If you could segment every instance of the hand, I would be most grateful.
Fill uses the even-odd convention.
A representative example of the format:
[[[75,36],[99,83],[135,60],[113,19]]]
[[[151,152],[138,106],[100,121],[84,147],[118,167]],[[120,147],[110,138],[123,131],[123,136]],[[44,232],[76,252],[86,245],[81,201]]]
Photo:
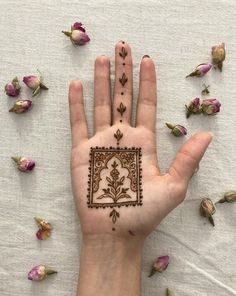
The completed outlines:
[[[132,61],[131,50],[127,43],[118,42],[115,49],[115,85],[113,101],[110,94],[110,62],[108,57],[101,56],[96,59],[95,66],[94,89],[94,135],[89,139],[84,110],[82,85],[80,81],[73,81],[70,86],[69,95],[72,136],[73,147],[71,164],[73,191],[82,227],[83,234],[87,235],[112,233],[112,235],[127,236],[130,230],[134,235],[145,237],[159,224],[162,219],[184,199],[189,181],[212,138],[211,134],[206,132],[197,134],[185,143],[177,155],[169,171],[162,175],[158,167],[156,149],[156,78],[154,62],[148,56],[142,59],[140,67],[140,83],[136,122],[134,128],[130,125],[132,109]],[[115,224],[116,231],[112,232],[112,222],[109,216],[111,208],[88,208],[87,204],[88,170],[91,147],[105,147],[116,146],[114,135],[118,129],[123,133],[123,137],[120,141],[120,147],[142,147],[142,173],[143,205],[134,207],[123,207],[119,208],[120,217]],[[128,80],[123,88],[119,80],[124,72]],[[121,101],[126,108],[122,116],[117,110]],[[128,54],[124,60],[119,54],[123,46]],[[107,187],[106,180],[102,180],[98,186]]]
[[[132,236],[133,241],[142,243],[147,235],[154,229],[168,213],[184,200],[188,184],[212,138],[211,133],[201,132],[191,137],[181,148],[168,172],[162,175],[158,166],[156,148],[156,78],[154,62],[146,55],[142,60],[140,66],[140,81],[136,121],[134,128],[130,125],[132,109],[132,62],[131,49],[127,43],[119,42],[115,49],[115,84],[113,101],[111,97],[110,80],[110,62],[108,57],[101,56],[96,59],[95,65],[94,88],[94,135],[89,139],[84,109],[82,84],[79,80],[71,82],[69,92],[70,115],[72,134],[72,157],[71,166],[73,191],[81,223],[84,240],[95,241],[96,247],[99,241],[103,242],[101,249],[105,250],[104,243],[110,241],[122,241],[128,245]],[[142,154],[141,158],[143,199],[141,206],[123,206],[114,208],[119,214],[114,224],[109,216],[112,210],[110,207],[100,208],[89,208],[87,204],[88,174],[91,147],[117,147],[117,142],[114,135],[119,129],[124,136],[120,140],[120,147],[141,148]],[[99,183],[99,188],[105,189],[109,188],[106,176],[112,178],[110,174],[114,163],[114,158],[105,173]],[[118,110],[121,102],[126,109],[122,116]],[[123,87],[120,80],[124,72],[127,80]],[[132,192],[126,175],[127,180],[124,187],[128,189],[127,193]],[[125,170],[121,170],[120,163],[118,169],[120,178],[125,174]],[[104,203],[112,202],[112,198],[104,197]],[[123,52],[127,53],[124,59],[119,54]],[[116,158],[116,163],[120,162]]]

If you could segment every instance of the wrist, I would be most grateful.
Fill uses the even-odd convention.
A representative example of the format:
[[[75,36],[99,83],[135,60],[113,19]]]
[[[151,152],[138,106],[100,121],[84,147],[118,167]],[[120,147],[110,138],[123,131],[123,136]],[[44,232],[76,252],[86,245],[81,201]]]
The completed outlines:
[[[132,236],[126,239],[107,234],[108,235],[103,235],[83,236],[80,261],[80,270],[78,295],[83,296],[87,296],[96,294],[97,296],[102,295],[120,296],[118,295],[137,296],[140,292],[140,278],[141,264],[143,244],[143,240]]]

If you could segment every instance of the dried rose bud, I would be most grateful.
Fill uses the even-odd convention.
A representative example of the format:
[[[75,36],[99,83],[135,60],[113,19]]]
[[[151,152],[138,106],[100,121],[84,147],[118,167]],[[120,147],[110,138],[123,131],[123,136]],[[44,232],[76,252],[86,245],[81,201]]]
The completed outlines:
[[[48,90],[48,88],[43,82],[43,78],[40,74],[40,77],[34,75],[31,75],[23,77],[23,81],[29,88],[33,90],[33,97],[37,95],[42,90],[40,89]]]
[[[166,291],[166,296],[174,296],[172,292],[168,287]]]
[[[206,99],[202,101],[201,108],[203,114],[209,115],[213,115],[219,112],[220,112],[221,103],[216,99]]]
[[[40,281],[44,279],[49,275],[57,273],[57,271],[47,268],[43,265],[40,265],[33,267],[28,274],[28,279],[34,281]]]
[[[36,234],[37,239],[40,240],[44,240],[48,239],[51,235],[51,231],[47,230],[45,230],[39,229]]]
[[[12,81],[5,85],[5,91],[7,95],[13,97],[17,97],[20,93],[21,85],[20,87],[19,81],[17,77],[15,77]]]
[[[71,30],[70,32],[66,31],[62,31],[62,33],[63,33],[70,38],[71,42],[75,45],[83,45],[90,41],[90,39],[88,35],[87,36],[86,31],[83,27],[82,23],[78,22],[76,22],[72,27],[71,25]]]
[[[161,256],[157,258],[153,264],[151,271],[149,275],[150,278],[154,273],[158,272],[161,273],[168,267],[169,261],[169,256]]]
[[[36,234],[36,237],[40,240],[44,240],[48,239],[51,235],[52,225],[48,222],[47,222],[44,220],[40,218],[36,218],[36,217],[34,218],[39,228],[39,229]]]
[[[194,99],[190,102],[188,106],[186,104],[187,114],[186,112],[186,117],[189,118],[191,114],[199,114],[201,113],[200,100],[199,98],[196,98]]]
[[[203,63],[201,64],[199,64],[195,69],[193,72],[186,76],[186,78],[189,77],[194,77],[192,76],[200,77],[204,76],[211,68],[212,66],[211,64]]]
[[[218,201],[217,203],[221,203],[228,202],[228,203],[235,202],[236,200],[236,191],[230,191],[225,193],[223,198]]]
[[[37,224],[40,229],[45,230],[51,231],[52,229],[52,225],[48,222],[40,218],[34,217],[36,218],[34,218]]]
[[[18,170],[20,170],[22,172],[28,172],[32,171],[35,166],[35,162],[33,160],[25,158],[26,157],[12,157],[12,159],[16,162]]]
[[[169,123],[166,123],[166,125],[169,129],[173,130],[171,131],[173,135],[176,135],[174,136],[178,137],[182,136],[187,135],[187,129],[183,126],[176,124],[178,125],[173,125]]]
[[[212,63],[216,65],[217,65],[220,70],[221,72],[223,67],[223,62],[225,59],[225,54],[226,56],[225,49],[225,45],[223,42],[222,44],[216,45],[212,47]]]
[[[200,206],[200,212],[202,216],[207,217],[212,225],[215,226],[214,221],[212,216],[216,211],[215,207],[211,199],[207,198],[203,198],[205,199],[202,199]]]
[[[20,100],[16,101],[11,109],[9,109],[9,112],[13,112],[17,114],[19,114],[23,113],[27,111],[31,108],[32,104],[32,101],[30,100]]]

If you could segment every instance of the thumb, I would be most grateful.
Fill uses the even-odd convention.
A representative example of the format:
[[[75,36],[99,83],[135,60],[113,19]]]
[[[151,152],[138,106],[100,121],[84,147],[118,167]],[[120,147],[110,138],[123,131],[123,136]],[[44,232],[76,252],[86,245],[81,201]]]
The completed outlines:
[[[172,164],[169,170],[169,175],[175,179],[175,181],[180,182],[184,181],[186,185],[188,183],[199,164],[199,163],[212,140],[213,136],[212,132],[201,132],[194,135],[185,143],[183,145],[177,154],[175,159]]]

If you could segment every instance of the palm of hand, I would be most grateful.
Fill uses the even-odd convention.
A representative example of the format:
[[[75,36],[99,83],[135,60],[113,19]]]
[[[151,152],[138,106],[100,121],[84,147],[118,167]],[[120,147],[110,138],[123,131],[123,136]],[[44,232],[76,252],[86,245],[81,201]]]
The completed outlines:
[[[192,137],[181,149],[168,173],[161,176],[158,166],[156,154],[155,121],[155,106],[156,94],[155,69],[151,59],[143,59],[141,64],[140,77],[140,89],[137,118],[137,124],[135,128],[129,125],[131,110],[131,103],[124,97],[128,111],[120,123],[120,117],[115,114],[113,120],[114,124],[110,126],[111,114],[100,113],[111,108],[109,94],[104,93],[104,88],[109,89],[108,85],[101,87],[99,77],[109,76],[108,68],[109,64],[107,59],[103,57],[97,60],[95,67],[95,135],[88,140],[82,97],[82,84],[77,81],[71,83],[69,96],[70,102],[73,147],[71,164],[72,172],[72,182],[75,199],[84,234],[97,235],[110,233],[114,235],[125,236],[132,234],[144,237],[150,233],[170,211],[178,205],[184,198],[188,182],[191,177],[211,139],[211,135],[207,133],[200,133]],[[143,204],[139,206],[123,207],[119,208],[119,218],[115,223],[115,232],[110,215],[111,207],[99,208],[89,208],[87,203],[90,149],[96,147],[116,147],[116,142],[114,135],[118,129],[124,134],[120,142],[120,147],[130,147],[142,148],[142,182]],[[119,93],[119,63],[116,70],[115,93]],[[127,69],[131,84],[127,86],[127,92],[132,93],[132,80],[130,76],[132,71]],[[119,102],[116,95],[114,99],[113,114],[117,109]],[[98,184],[103,188],[107,188],[104,179]],[[122,45],[118,44],[117,53]],[[128,45],[126,45],[128,53],[130,51]],[[118,60],[116,56],[116,65]]]

